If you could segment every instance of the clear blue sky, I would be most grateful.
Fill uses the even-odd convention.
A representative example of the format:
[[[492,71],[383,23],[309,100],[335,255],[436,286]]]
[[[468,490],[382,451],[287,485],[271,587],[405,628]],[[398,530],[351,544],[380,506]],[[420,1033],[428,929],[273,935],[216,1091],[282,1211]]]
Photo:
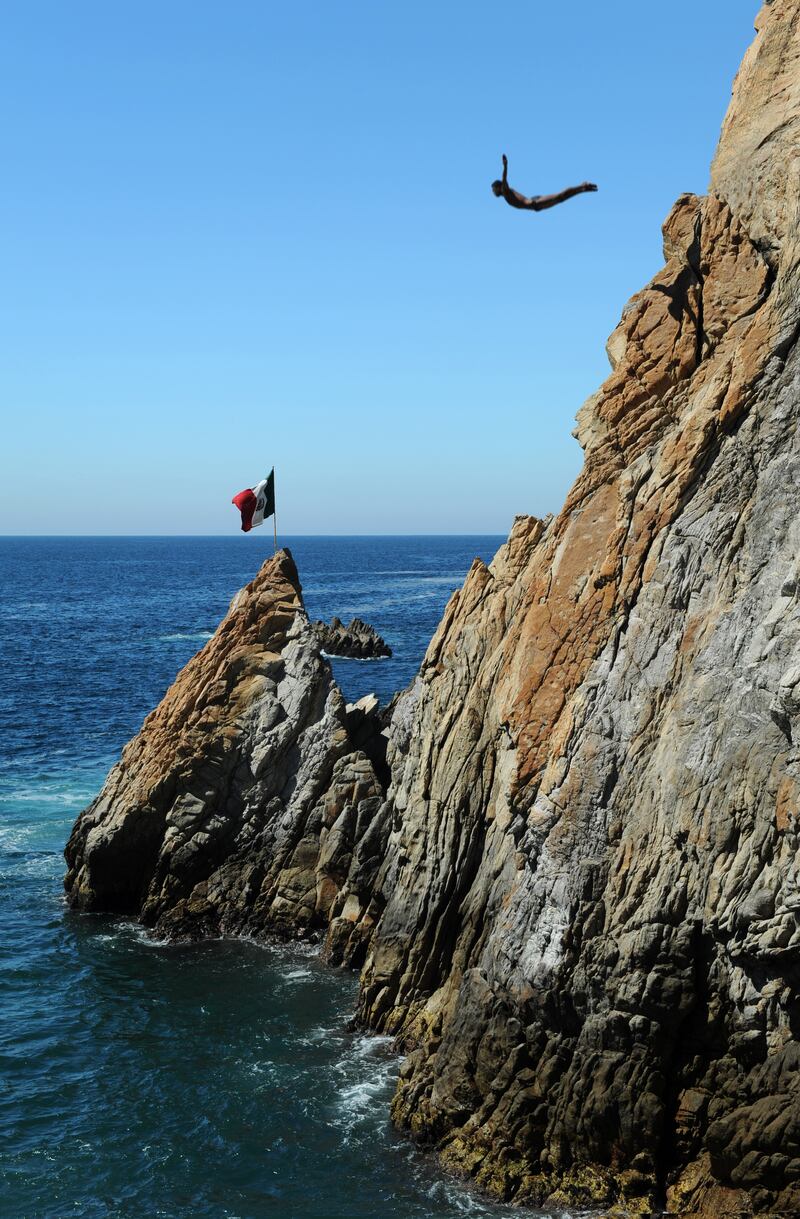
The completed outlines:
[[[680,191],[703,191],[735,69],[752,35],[757,0],[671,0],[671,4],[446,0],[431,2],[216,0],[20,0],[4,7],[0,50],[2,303],[0,533],[236,533],[231,495],[276,466],[280,530],[289,533],[506,532],[515,513],[557,511],[582,457],[570,434],[576,410],[608,373],[604,344],[626,301],[661,265],[660,224]],[[512,184],[530,194],[593,179],[601,189],[545,214],[516,213],[489,192],[506,150]]]

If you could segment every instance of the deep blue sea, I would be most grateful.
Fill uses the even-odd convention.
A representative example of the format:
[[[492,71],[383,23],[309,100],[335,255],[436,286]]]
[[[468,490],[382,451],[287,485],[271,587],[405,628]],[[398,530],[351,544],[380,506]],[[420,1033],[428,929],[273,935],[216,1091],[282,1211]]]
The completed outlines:
[[[62,901],[63,848],[75,816],[97,791],[107,770],[186,661],[212,633],[236,590],[252,577],[273,546],[267,532],[231,538],[0,539],[0,1216],[4,1219],[203,1219],[397,1219],[520,1215],[487,1202],[441,1174],[433,1162],[390,1128],[387,1109],[399,1063],[388,1041],[347,1031],[358,982],[353,974],[322,967],[311,948],[224,942],[180,948],[150,941],[131,921],[70,913]],[[445,604],[477,554],[489,560],[502,539],[485,537],[297,538],[287,539],[297,561],[311,617],[360,615],[384,635],[396,653],[390,661],[335,661],[336,675],[350,700],[374,689],[385,700],[412,678]]]

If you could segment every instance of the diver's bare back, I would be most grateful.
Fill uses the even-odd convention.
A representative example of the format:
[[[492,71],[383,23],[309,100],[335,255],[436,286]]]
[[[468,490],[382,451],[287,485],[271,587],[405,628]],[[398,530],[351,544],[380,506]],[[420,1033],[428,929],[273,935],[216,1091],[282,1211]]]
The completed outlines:
[[[551,195],[528,197],[510,187],[507,180],[508,163],[506,155],[502,154],[503,175],[501,180],[497,180],[492,183],[492,189],[495,196],[504,198],[509,205],[518,209],[536,211],[545,210],[582,193],[597,191],[597,185],[587,182]]]

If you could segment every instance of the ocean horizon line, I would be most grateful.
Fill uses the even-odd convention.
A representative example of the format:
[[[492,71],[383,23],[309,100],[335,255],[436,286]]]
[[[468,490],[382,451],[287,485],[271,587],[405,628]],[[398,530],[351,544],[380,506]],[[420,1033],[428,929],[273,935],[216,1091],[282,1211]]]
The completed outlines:
[[[26,540],[173,540],[181,539],[214,540],[228,538],[232,541],[242,540],[239,534],[184,534],[126,533],[104,534],[82,533],[58,534],[22,534],[0,533],[0,541],[9,540],[21,541]],[[488,538],[507,537],[509,533],[501,531],[483,531],[441,532],[318,533],[289,533],[281,535],[285,540],[296,539],[318,539],[322,538],[337,539],[411,538],[463,538],[484,537]],[[267,532],[264,537],[272,536]]]

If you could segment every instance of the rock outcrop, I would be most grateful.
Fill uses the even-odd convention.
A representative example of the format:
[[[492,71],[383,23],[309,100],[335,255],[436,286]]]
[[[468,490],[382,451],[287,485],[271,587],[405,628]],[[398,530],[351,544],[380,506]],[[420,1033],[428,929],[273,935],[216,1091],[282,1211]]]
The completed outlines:
[[[321,646],[327,655],[334,657],[357,659],[373,659],[392,656],[392,650],[381,636],[369,625],[358,618],[353,618],[349,624],[345,626],[338,617],[334,617],[329,625],[319,620],[312,624]]]
[[[414,684],[397,699],[388,729],[371,703],[346,709],[305,614],[292,558],[284,551],[239,596],[213,639],[185,669],[76,825],[67,850],[69,899],[79,909],[133,911],[164,935],[324,933],[330,960],[364,964],[358,1014],[363,1025],[398,1036],[408,1051],[393,1106],[395,1121],[438,1150],[445,1163],[500,1196],[556,1206],[597,1205],[713,1216],[800,1212],[800,565],[800,160],[800,0],[771,0],[758,16],[757,37],[739,73],[706,196],[681,195],[664,225],[664,267],[628,305],[607,347],[613,372],[577,416],[585,466],[557,518],[520,517],[490,566],[477,561],[449,604]]]
[[[665,1197],[671,1210],[711,1215],[800,1212],[800,571],[800,313],[798,231],[800,119],[800,3],[775,0],[759,14],[757,37],[738,78],[706,197],[681,196],[664,225],[664,268],[628,305],[608,347],[613,373],[577,417],[585,467],[555,520],[520,519],[492,564],[477,563],[449,605],[415,684],[397,707],[390,745],[392,830],[377,890],[385,904],[362,975],[360,1018],[371,1027],[401,1036],[409,1050],[392,1110],[398,1123],[437,1147],[445,1162],[500,1195],[556,1205],[618,1203],[645,1213]]]
[[[80,910],[132,912],[159,934],[181,939],[223,934],[305,933],[330,927],[330,957],[350,962],[362,955],[372,920],[370,891],[383,852],[382,787],[369,758],[350,738],[347,709],[304,611],[297,572],[289,551],[282,551],[264,565],[255,580],[238,594],[214,636],[182,671],[158,708],[147,717],[141,731],[127,746],[96,800],[79,818],[66,849],[68,869],[65,885],[70,904]]]

